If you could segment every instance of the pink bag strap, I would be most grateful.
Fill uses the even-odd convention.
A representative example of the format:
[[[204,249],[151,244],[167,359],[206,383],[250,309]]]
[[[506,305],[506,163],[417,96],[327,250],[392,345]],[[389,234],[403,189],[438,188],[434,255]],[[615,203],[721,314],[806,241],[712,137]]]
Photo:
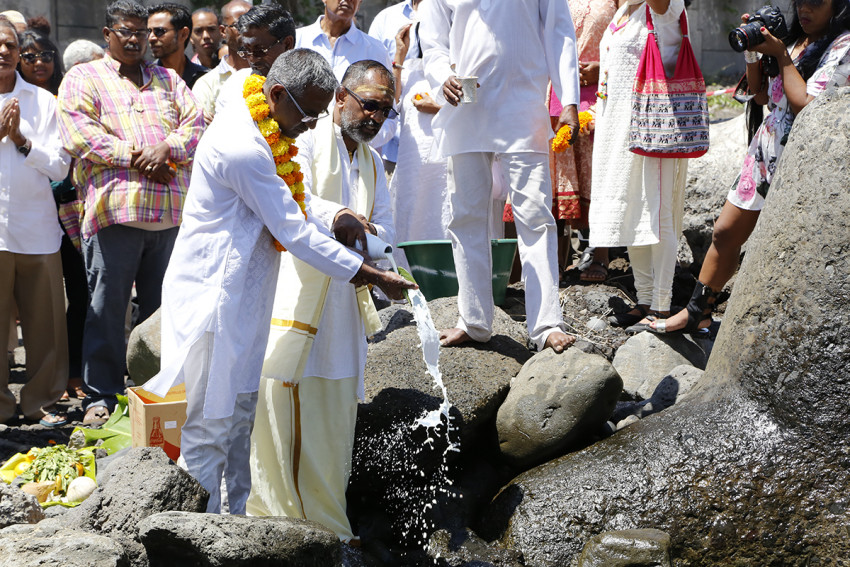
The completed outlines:
[[[683,38],[688,38],[688,26],[686,14],[686,10],[684,8],[680,16],[680,27],[682,32]],[[646,15],[647,27],[650,34],[655,34],[654,26],[652,21],[650,7],[648,3],[645,6],[646,11]]]

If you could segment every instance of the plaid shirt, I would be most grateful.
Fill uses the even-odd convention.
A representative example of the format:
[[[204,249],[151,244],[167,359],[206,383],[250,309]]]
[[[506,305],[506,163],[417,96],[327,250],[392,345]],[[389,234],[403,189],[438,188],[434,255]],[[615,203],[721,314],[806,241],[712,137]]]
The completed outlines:
[[[179,224],[184,200],[189,183],[193,156],[204,127],[203,115],[191,92],[172,70],[142,62],[142,88],[118,74],[119,62],[107,56],[100,60],[75,66],[66,75],[60,87],[58,112],[61,137],[67,151],[76,158],[72,181],[85,197],[81,226],[82,238],[90,238],[99,230],[113,224],[132,222],[160,222],[167,211],[174,225]],[[156,183],[130,167],[132,150],[154,145],[164,140],[170,148],[170,160],[176,167],[176,174],[168,185]]]

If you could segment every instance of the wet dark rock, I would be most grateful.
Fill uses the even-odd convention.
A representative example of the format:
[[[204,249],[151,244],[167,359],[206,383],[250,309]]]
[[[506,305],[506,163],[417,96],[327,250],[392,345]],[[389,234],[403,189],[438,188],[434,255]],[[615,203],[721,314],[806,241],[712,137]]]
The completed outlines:
[[[670,536],[665,532],[654,529],[636,529],[607,532],[593,537],[585,546],[579,560],[578,567],[671,567],[670,550]]]
[[[656,388],[673,369],[682,365],[704,368],[708,357],[704,348],[687,335],[662,336],[647,332],[641,332],[628,339],[617,351],[612,364],[622,379],[624,394],[631,399],[647,399],[651,397]]]
[[[160,368],[161,346],[161,310],[157,309],[148,319],[138,324],[132,331],[129,338],[127,347],[126,358],[128,373],[136,385],[142,385],[159,372]]]
[[[229,567],[318,567],[342,565],[342,544],[333,532],[314,522],[300,519],[281,517],[250,518],[242,516],[181,512],[166,512],[147,517],[139,523],[139,538],[145,547],[151,567],[166,567],[174,565],[199,565]]]
[[[528,564],[572,565],[587,540],[602,532],[651,526],[669,533],[673,564],[695,566],[729,565],[790,566],[837,564],[835,559],[850,557],[846,495],[850,480],[850,374],[850,344],[845,333],[850,326],[850,192],[846,191],[850,165],[845,158],[850,148],[850,88],[820,96],[798,116],[763,213],[751,241],[706,371],[687,399],[588,448],[532,469],[507,484],[483,514],[478,534],[507,548],[521,550]]]
[[[32,530],[27,532],[11,533],[7,531],[0,533],[0,567],[38,567],[48,565],[60,565],[64,567],[129,567],[130,563],[125,552],[118,542],[104,536],[69,528],[49,531]]]
[[[512,381],[510,392],[499,410],[496,423],[502,455],[517,466],[527,468],[560,454],[581,440],[583,436],[599,428],[610,417],[622,390],[622,381],[612,365],[604,358],[571,348],[559,355],[549,348],[537,354],[527,362]]]
[[[44,512],[37,499],[33,496],[24,492],[18,488],[0,481],[0,529],[17,524],[33,524],[38,522],[45,517]]]
[[[516,551],[500,549],[490,545],[476,535],[470,530],[466,530],[453,535],[445,530],[437,530],[430,538],[428,545],[428,555],[437,567],[520,567],[524,565],[522,554]]]

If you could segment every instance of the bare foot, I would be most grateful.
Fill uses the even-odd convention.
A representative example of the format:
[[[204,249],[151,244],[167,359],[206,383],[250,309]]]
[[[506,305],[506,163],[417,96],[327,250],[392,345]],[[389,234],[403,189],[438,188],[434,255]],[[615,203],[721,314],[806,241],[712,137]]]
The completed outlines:
[[[459,328],[452,328],[440,332],[440,345],[446,347],[457,346],[472,340],[470,336],[466,332]]]
[[[548,335],[543,348],[551,348],[556,353],[561,353],[575,342],[575,337],[566,334],[560,331],[554,331]]]
[[[664,320],[665,332],[672,332],[684,328],[688,321],[687,310],[684,309]],[[657,319],[656,321],[648,322],[648,326],[653,329],[657,329]]]

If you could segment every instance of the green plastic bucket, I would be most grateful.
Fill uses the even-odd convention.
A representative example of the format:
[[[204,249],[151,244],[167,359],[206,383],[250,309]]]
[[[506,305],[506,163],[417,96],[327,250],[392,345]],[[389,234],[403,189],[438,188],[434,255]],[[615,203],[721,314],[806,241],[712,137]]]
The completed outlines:
[[[419,285],[424,296],[429,301],[438,298],[458,295],[458,283],[450,240],[426,240],[424,241],[411,241],[398,244],[398,248],[403,249],[409,264],[411,273]],[[500,239],[491,241],[493,266],[492,285],[494,302],[497,306],[503,304],[517,246],[517,239]]]

